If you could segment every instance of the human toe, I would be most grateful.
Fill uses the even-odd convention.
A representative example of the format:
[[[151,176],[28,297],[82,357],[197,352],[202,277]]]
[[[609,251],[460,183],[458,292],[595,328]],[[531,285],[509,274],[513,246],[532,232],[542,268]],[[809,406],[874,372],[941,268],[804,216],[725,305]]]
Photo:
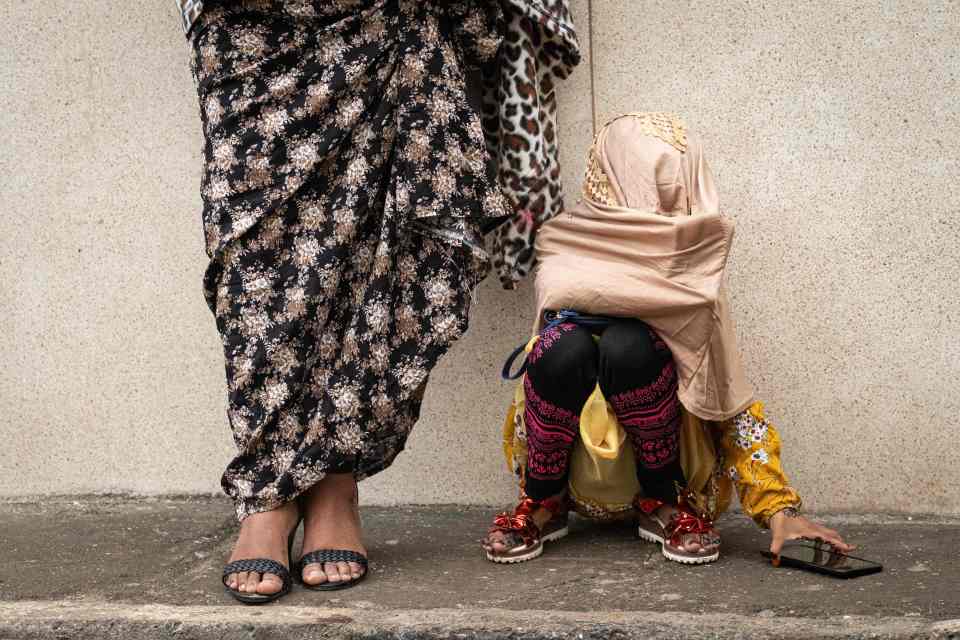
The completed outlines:
[[[318,563],[312,563],[305,566],[302,573],[302,578],[305,583],[309,585],[314,585],[321,584],[327,581],[327,576],[323,569],[322,565]]]
[[[241,572],[233,574],[235,581],[235,589],[242,592],[246,592],[246,585],[248,576],[248,572]]]
[[[351,578],[350,569],[348,563],[344,561],[336,562],[336,567],[341,581],[346,581]]]
[[[485,540],[485,548],[489,551],[496,552],[500,552],[506,549],[504,537],[500,532],[496,532],[489,535]]]
[[[265,573],[255,588],[255,592],[262,595],[271,595],[277,593],[282,589],[283,583],[279,576],[269,573]]]
[[[702,544],[696,539],[686,540],[683,546],[685,551],[692,553],[697,554],[702,552],[704,548]]]
[[[325,563],[324,568],[328,582],[340,582],[340,574],[335,563]]]
[[[355,562],[348,563],[350,574],[352,579],[356,579],[360,578],[363,574],[363,570],[360,564]]]
[[[255,572],[248,572],[242,588],[243,591],[249,593],[257,593],[257,588],[261,580],[260,574]]]

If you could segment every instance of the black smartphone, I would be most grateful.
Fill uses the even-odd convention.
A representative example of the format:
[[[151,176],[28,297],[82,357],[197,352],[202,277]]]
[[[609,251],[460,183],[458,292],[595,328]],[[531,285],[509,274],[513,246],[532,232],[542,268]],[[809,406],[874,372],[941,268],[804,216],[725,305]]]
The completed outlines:
[[[786,543],[782,549],[777,563],[773,554],[768,551],[761,552],[764,556],[773,560],[776,566],[784,566],[797,568],[841,578],[852,578],[872,574],[882,571],[882,565],[876,562],[844,554],[834,550],[827,542],[802,540]]]

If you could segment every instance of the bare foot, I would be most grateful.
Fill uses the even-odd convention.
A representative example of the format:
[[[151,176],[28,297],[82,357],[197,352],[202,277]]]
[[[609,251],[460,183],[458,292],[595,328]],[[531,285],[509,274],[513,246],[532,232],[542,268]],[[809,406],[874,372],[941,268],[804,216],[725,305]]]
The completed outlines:
[[[489,553],[496,554],[501,553],[523,544],[523,542],[519,535],[514,532],[507,532],[496,530],[489,533],[481,542],[483,549]],[[531,516],[538,528],[542,530],[552,517],[551,512],[545,508],[541,507],[532,513]],[[562,504],[565,498],[565,493],[561,493],[551,498]]]
[[[241,524],[240,533],[229,562],[243,559],[268,558],[276,561],[288,567],[288,536],[299,520],[298,508],[295,502],[290,502],[272,511],[257,513],[246,517]],[[228,575],[224,583],[228,588],[242,593],[268,595],[280,592],[283,584],[279,576],[269,573],[241,572]]]
[[[351,550],[366,556],[366,550],[362,543],[357,484],[351,474],[330,474],[301,496],[301,502],[304,512],[304,533],[303,554],[320,549]],[[332,583],[359,579],[365,571],[360,564],[353,562],[330,562],[326,563],[311,563],[303,567],[302,578],[307,585],[316,585],[328,582]]]

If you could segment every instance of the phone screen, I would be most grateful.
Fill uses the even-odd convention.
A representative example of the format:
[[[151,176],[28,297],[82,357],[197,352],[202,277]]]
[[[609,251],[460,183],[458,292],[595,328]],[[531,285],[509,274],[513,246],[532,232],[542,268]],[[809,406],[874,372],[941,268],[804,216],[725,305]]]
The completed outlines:
[[[802,541],[794,543],[787,543],[780,552],[781,559],[789,558],[814,567],[821,567],[832,572],[853,572],[860,573],[878,571],[882,566],[878,563],[843,554],[834,550],[830,545],[806,541]]]

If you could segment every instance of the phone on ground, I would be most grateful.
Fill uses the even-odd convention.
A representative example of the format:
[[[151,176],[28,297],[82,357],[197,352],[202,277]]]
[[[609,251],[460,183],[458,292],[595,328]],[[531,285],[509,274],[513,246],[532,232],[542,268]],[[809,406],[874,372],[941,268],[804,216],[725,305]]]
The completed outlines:
[[[783,566],[796,568],[841,578],[852,578],[880,572],[883,568],[880,563],[844,554],[834,550],[832,546],[825,542],[801,540],[787,543],[781,550],[778,562],[776,557],[769,551],[762,551],[763,556],[772,560],[775,566]]]

